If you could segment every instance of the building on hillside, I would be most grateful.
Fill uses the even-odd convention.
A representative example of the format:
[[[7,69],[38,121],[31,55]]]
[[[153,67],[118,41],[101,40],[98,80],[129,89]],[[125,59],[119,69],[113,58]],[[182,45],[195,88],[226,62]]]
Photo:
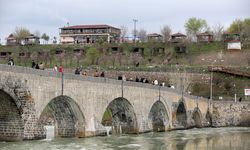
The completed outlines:
[[[213,42],[213,34],[212,34],[208,32],[203,32],[205,33],[200,33],[196,35],[197,37],[197,42],[203,42],[208,43]]]
[[[13,34],[10,34],[6,39],[6,45],[27,45],[40,44],[40,38],[32,34],[31,34],[25,38],[20,40],[19,42]]]
[[[186,40],[187,36],[184,34],[177,32],[179,33],[172,34],[171,37],[171,42],[176,43],[183,42],[181,41]]]
[[[148,41],[151,41],[162,42],[163,39],[162,35],[155,33],[151,33],[153,34],[148,34],[147,37]]]
[[[17,43],[16,39],[13,34],[10,34],[6,39],[6,45],[17,45]]]
[[[186,44],[187,36],[184,34],[177,32],[179,33],[172,34],[171,37],[171,41],[174,45],[174,48],[177,53],[185,53],[186,51]]]
[[[236,33],[224,33],[223,36],[223,40],[226,44],[227,42],[227,49],[230,50],[241,50],[241,45],[240,34]]]
[[[22,44],[27,45],[40,44],[40,37],[36,36],[32,34],[31,34],[25,38],[23,42],[25,42]]]
[[[121,31],[119,28],[117,28],[107,25],[77,25],[73,26],[69,26],[60,28],[60,43],[65,44],[91,43],[102,42],[109,42],[107,43],[115,42],[119,42],[120,35]]]

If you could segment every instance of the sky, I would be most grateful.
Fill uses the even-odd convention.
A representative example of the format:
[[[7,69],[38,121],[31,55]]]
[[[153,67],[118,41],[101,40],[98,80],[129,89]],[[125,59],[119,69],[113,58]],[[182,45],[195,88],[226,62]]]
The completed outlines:
[[[38,31],[42,34],[45,33],[52,37],[54,36],[59,37],[59,28],[67,25],[67,21],[71,25],[98,24],[107,24],[115,27],[128,26],[130,36],[134,27],[133,19],[137,19],[138,21],[136,25],[137,29],[145,29],[149,33],[160,33],[160,29],[165,25],[169,25],[171,28],[173,33],[178,32],[185,33],[184,23],[191,17],[205,19],[210,26],[214,26],[219,24],[227,28],[235,18],[243,19],[250,16],[250,0],[0,0],[0,34],[1,44],[6,43],[5,39],[10,33],[14,32],[16,27],[24,27],[28,29],[33,33]]]

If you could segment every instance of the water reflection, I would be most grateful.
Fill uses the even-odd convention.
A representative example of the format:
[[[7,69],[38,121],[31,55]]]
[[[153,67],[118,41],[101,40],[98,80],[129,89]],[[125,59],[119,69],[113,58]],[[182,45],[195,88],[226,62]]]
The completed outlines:
[[[50,142],[42,141],[43,140],[37,141],[10,142],[2,142],[0,144],[0,149],[7,150],[23,150],[34,149],[39,150],[48,149],[57,150],[55,149],[66,150],[127,150],[222,150],[220,149],[229,150],[249,150],[250,144],[250,128],[208,128],[202,129],[181,130],[169,132],[154,133],[150,133],[137,135],[131,135],[115,136],[103,137],[83,138],[81,139],[75,138],[57,139]]]

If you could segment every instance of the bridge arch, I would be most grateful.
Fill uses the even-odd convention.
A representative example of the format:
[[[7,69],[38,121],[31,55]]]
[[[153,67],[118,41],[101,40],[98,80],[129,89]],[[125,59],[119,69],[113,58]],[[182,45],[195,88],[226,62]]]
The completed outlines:
[[[187,125],[187,109],[184,99],[181,99],[178,104],[176,113],[176,117],[177,125],[181,127],[186,127]]]
[[[134,109],[130,102],[126,99],[121,97],[117,97],[119,98],[116,98],[109,103],[104,113],[103,114],[102,121],[102,125],[107,126],[112,126],[113,128],[112,134],[113,133],[124,133],[128,134],[133,133],[138,133],[138,125],[137,120]]]
[[[156,132],[165,131],[166,129],[166,127],[169,123],[169,113],[168,108],[167,110],[163,102],[159,100],[157,100],[151,107],[148,118],[150,122],[152,122],[153,131],[158,131]]]
[[[78,104],[71,98],[63,95],[64,96],[59,96],[52,99],[43,110],[40,116],[37,124],[38,126],[38,132],[36,136],[38,138],[44,138],[46,135],[44,127],[46,125],[51,125],[55,126],[55,135],[61,137],[84,137],[85,135],[85,124],[86,126],[85,118]]]
[[[21,115],[22,111],[20,109],[20,105],[19,108],[16,102],[19,101],[8,93],[1,89],[0,90],[0,133],[0,141],[2,140],[7,141],[11,141],[22,140],[23,138],[24,128],[24,124]]]
[[[202,115],[200,109],[197,107],[196,107],[193,112],[192,114],[192,118],[194,122],[194,127],[201,128],[202,126]]]

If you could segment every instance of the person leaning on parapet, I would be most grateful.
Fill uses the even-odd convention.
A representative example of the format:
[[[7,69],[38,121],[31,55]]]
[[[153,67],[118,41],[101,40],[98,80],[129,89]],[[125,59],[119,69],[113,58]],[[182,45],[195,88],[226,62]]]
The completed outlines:
[[[139,78],[136,76],[135,82],[139,82]]]
[[[83,76],[87,76],[87,71],[85,69],[82,73]]]
[[[103,77],[105,77],[105,75],[104,71],[102,71],[100,76]]]
[[[63,69],[62,65],[59,65],[58,70],[59,73],[63,73]]]
[[[13,66],[14,66],[14,61],[11,57],[8,62],[8,65]]]
[[[36,66],[36,64],[33,59],[32,62],[31,66],[34,70]]]
[[[44,64],[41,62],[39,65],[39,69],[44,70]]]
[[[94,72],[94,77],[99,77],[99,74],[97,70]]]
[[[242,100],[241,96],[239,99],[239,102],[243,101]]]
[[[154,80],[154,85],[158,85],[158,80]]]
[[[39,69],[39,67],[38,62],[35,66],[35,69]]]
[[[125,81],[127,80],[125,75],[122,75],[122,80]]]
[[[58,66],[56,64],[53,69],[55,72],[58,72]]]
[[[76,76],[77,75],[80,75],[80,68],[78,66],[75,71]]]

